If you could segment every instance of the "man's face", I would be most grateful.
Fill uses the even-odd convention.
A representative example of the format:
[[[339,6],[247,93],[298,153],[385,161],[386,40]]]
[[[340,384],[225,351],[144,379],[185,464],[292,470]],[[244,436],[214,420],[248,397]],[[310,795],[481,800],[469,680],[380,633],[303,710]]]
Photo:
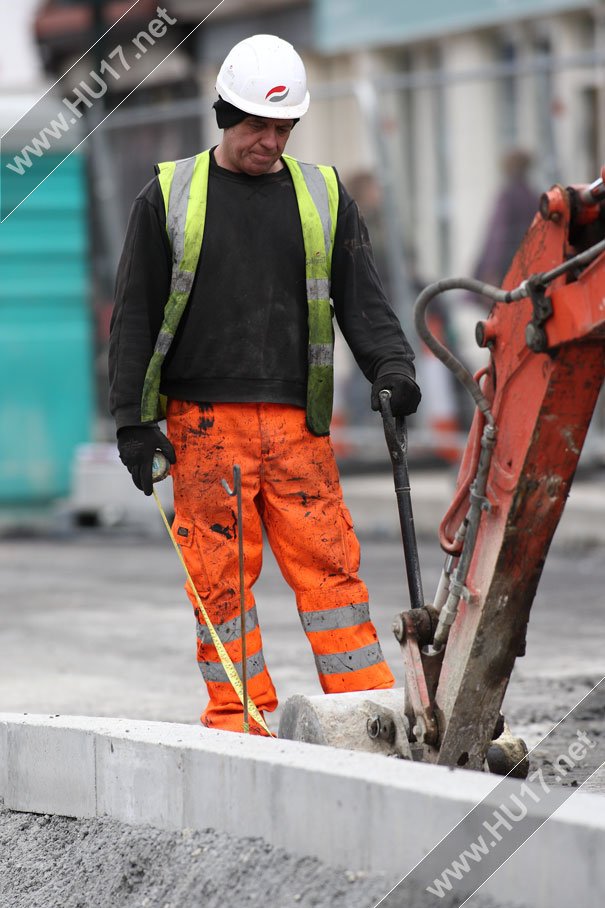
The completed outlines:
[[[249,116],[234,127],[224,130],[222,141],[215,154],[217,163],[229,170],[253,176],[278,171],[283,167],[280,157],[284,150],[293,125],[293,120],[287,120]]]

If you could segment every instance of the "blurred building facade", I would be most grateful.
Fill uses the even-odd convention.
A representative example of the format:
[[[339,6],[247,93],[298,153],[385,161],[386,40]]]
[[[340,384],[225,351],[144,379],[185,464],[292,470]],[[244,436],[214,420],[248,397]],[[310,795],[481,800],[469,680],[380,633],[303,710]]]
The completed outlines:
[[[371,8],[360,0],[315,0],[316,47],[349,63],[355,78],[372,78],[379,97],[380,116],[394,171],[399,209],[405,233],[413,237],[419,269],[423,274],[470,273],[500,179],[500,163],[504,153],[519,147],[533,154],[532,182],[543,189],[554,182],[581,182],[595,179],[605,158],[605,124],[597,112],[605,110],[605,9],[603,4],[571,0],[463,0],[455,5],[437,0],[423,4],[404,4],[389,0]],[[368,164],[371,150],[359,141],[346,143],[347,149],[362,149]],[[338,133],[338,116],[334,111],[333,131]],[[341,160],[338,147],[332,155]]]

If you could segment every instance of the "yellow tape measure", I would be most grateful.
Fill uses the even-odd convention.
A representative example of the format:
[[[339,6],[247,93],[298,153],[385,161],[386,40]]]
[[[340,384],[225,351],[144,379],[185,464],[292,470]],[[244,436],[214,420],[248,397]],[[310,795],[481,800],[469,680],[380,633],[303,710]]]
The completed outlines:
[[[244,695],[243,686],[234,664],[219,637],[208,615],[189,572],[179,545],[175,538],[159,498],[155,489],[152,489],[153,495],[165,526],[174,546],[196,600],[205,623],[208,628],[212,641],[216,648],[222,665],[230,682],[238,696],[240,701],[244,706]],[[249,715],[272,737],[276,737],[268,728],[262,716],[253,701],[248,697],[247,703]],[[249,728],[245,728],[244,732],[249,732]]]

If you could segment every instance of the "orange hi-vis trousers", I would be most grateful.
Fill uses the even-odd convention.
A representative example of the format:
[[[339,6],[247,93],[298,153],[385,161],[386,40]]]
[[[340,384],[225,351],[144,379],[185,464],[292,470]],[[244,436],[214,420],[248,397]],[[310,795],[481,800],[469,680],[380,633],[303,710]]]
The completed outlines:
[[[304,409],[288,405],[260,403],[223,403],[210,405],[170,400],[167,414],[168,434],[177,455],[172,471],[175,507],[174,532],[195,586],[223,644],[241,676],[242,651],[236,503],[220,484],[224,478],[231,486],[234,463],[241,467],[245,579],[247,670],[249,694],[260,711],[273,711],[279,702],[263,656],[261,635],[252,588],[262,569],[262,526],[285,579],[295,592],[299,615],[314,654],[319,679],[324,692],[332,693],[393,687],[394,678],[384,659],[369,613],[367,588],[358,576],[359,546],[349,513],[343,502],[338,473],[329,437],[316,437],[307,430]],[[197,615],[197,659],[209,693],[209,702],[200,720],[207,726],[241,732],[243,707],[229,682],[187,582],[186,588]],[[251,722],[251,730],[258,732],[260,728]]]

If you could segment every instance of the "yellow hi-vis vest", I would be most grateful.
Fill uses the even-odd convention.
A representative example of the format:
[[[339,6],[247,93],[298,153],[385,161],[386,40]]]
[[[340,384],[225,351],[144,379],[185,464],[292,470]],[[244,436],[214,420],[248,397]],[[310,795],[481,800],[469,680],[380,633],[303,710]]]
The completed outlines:
[[[333,167],[302,163],[287,155],[282,157],[292,177],[300,215],[305,249],[309,331],[306,418],[309,429],[316,435],[329,435],[333,401],[333,361],[334,335],[330,297],[331,262],[338,208],[338,183]],[[145,377],[141,405],[141,422],[146,423],[161,419],[165,413],[165,400],[160,393],[161,369],[190,296],[202,246],[206,209],[210,152],[206,151],[193,157],[159,164],[159,180],[166,208],[166,223],[173,259],[170,294],[164,310],[163,321]]]

